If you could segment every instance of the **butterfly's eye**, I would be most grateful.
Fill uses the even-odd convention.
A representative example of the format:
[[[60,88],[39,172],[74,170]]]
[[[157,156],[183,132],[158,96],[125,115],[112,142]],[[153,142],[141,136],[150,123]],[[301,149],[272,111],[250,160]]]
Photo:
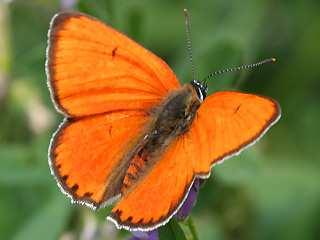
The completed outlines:
[[[193,86],[196,91],[198,98],[202,101],[206,98],[208,90],[208,88],[206,84],[196,80],[192,80],[190,84]]]

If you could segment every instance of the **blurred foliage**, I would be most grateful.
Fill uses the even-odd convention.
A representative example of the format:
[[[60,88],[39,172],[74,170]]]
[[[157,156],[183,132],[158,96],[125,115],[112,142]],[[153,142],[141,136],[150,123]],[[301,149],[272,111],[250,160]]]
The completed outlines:
[[[194,57],[199,77],[204,77],[211,71],[235,65],[253,62],[266,57],[277,57],[277,64],[265,66],[249,72],[241,72],[220,76],[210,82],[210,91],[235,88],[245,91],[269,96],[278,100],[282,107],[282,118],[260,142],[240,155],[215,168],[211,177],[201,190],[197,205],[193,211],[193,222],[178,223],[173,221],[159,232],[164,240],[174,235],[193,236],[194,225],[200,240],[225,239],[293,240],[298,239],[320,239],[320,189],[318,185],[320,178],[320,140],[319,136],[320,102],[320,70],[319,66],[320,46],[320,2],[316,0],[293,1],[277,0],[204,0],[200,1],[94,0],[89,1],[81,0],[76,4],[75,9],[94,15],[128,35],[167,61],[184,83],[190,81],[190,66],[186,56],[184,22],[182,8],[188,8],[192,15],[192,29]],[[104,221],[108,209],[95,213],[84,208],[72,206],[69,200],[60,193],[49,171],[47,163],[47,152],[50,136],[62,117],[55,112],[49,97],[44,67],[47,32],[51,17],[60,10],[61,2],[48,0],[8,1],[0,0],[0,181],[0,239],[125,239],[128,235],[124,232],[117,232],[111,223]]]

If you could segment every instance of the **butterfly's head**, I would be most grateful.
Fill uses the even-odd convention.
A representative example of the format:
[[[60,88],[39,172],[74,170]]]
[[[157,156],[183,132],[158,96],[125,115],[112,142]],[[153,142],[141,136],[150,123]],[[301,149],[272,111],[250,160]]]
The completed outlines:
[[[208,87],[206,82],[204,81],[192,80],[190,83],[194,88],[197,94],[198,98],[202,101],[206,98],[208,91]]]

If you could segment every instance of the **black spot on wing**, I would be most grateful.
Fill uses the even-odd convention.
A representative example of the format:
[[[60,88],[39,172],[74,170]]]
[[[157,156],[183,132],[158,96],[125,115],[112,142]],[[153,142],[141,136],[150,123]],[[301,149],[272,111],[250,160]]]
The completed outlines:
[[[62,176],[61,180],[65,182],[69,177],[69,175],[66,175]]]
[[[116,53],[118,49],[118,47],[115,47],[112,51],[111,56],[112,54],[112,58],[114,58],[116,55]]]
[[[89,198],[94,194],[91,192],[87,192],[82,196],[85,198]]]
[[[78,184],[74,184],[71,188],[71,190],[70,188],[71,192],[75,193],[79,188],[79,185]]]
[[[241,106],[241,104],[239,104],[235,110],[234,113],[235,114],[238,112]]]

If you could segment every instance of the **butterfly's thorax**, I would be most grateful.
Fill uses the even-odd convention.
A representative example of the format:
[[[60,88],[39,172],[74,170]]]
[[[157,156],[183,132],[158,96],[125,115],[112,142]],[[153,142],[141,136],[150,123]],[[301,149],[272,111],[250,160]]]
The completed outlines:
[[[200,106],[201,102],[193,86],[189,84],[186,84],[180,89],[168,95],[168,97],[158,106],[150,111],[151,119],[150,123],[146,128],[145,133],[138,142],[134,149],[131,151],[130,156],[132,157],[130,166],[127,175],[124,180],[124,184],[122,192],[126,192],[130,188],[135,185],[135,183],[142,179],[160,158],[170,144],[181,135],[188,131],[196,115],[197,110]]]
[[[195,90],[191,85],[187,84],[177,91],[168,96],[166,100],[157,108],[153,114],[154,120],[155,118],[150,135],[150,142],[155,142],[155,145],[161,144],[166,139],[173,137],[177,137],[187,131],[191,124],[201,103],[196,94]]]

